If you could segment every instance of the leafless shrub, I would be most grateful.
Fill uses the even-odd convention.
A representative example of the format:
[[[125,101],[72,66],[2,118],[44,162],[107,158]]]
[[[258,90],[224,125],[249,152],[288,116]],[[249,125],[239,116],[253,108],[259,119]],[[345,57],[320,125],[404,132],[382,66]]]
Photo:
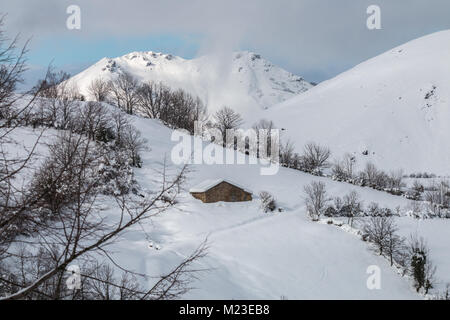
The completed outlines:
[[[273,212],[276,208],[276,203],[274,198],[273,195],[266,191],[261,191],[259,194],[261,201],[260,207],[263,212],[265,213],[269,212]]]
[[[312,183],[304,187],[305,198],[305,202],[307,210],[308,215],[313,221],[317,221],[324,212],[326,208],[326,204],[329,202],[329,198],[327,197],[326,188],[325,184],[323,182],[319,182],[313,181]]]
[[[360,201],[360,197],[358,193],[355,191],[351,191],[351,192],[343,197],[343,201],[341,211],[344,215],[348,217],[348,222],[352,227],[353,225],[354,219],[359,215],[362,210],[362,202]]]
[[[429,187],[427,189],[424,196],[426,201],[428,202],[428,206],[431,211],[436,215],[440,217],[445,217],[446,209],[450,209],[450,184],[446,180],[442,180],[437,183],[434,183]]]
[[[354,177],[354,168],[356,161],[355,157],[348,153],[344,155],[342,160],[336,160],[333,164],[332,169],[332,173],[334,177],[335,178],[342,181],[348,181],[353,179]]]
[[[281,143],[279,153],[280,153],[279,160],[282,165],[286,167],[290,168],[294,166],[295,159],[294,146],[293,142],[289,140],[288,139],[285,143]]]
[[[388,187],[390,188],[394,188],[399,189],[404,186],[403,181],[403,177],[404,175],[403,170],[395,170],[397,171],[392,171],[389,173],[388,180]]]
[[[94,101],[101,102],[105,102],[108,100],[110,93],[110,87],[108,84],[108,82],[100,78],[92,81],[88,88],[88,91],[90,95],[94,100]]]
[[[122,134],[122,140],[123,148],[128,151],[131,161],[131,165],[135,167],[142,167],[142,160],[140,154],[146,147],[147,140],[142,137],[140,132],[132,126],[127,126]]]
[[[186,129],[193,135],[195,126],[195,121],[204,121],[206,114],[206,108],[201,100],[197,97],[195,97],[181,89],[174,91],[162,84],[156,84],[153,82],[146,82],[139,87],[138,92],[139,99],[138,104],[138,108],[140,113],[150,118],[160,119],[165,123],[175,128]]]
[[[154,287],[142,289],[128,277],[117,279],[108,267],[90,269],[83,281],[83,290],[67,291],[65,280],[67,268],[73,264],[84,266],[100,259],[109,260],[116,268],[123,269],[111,256],[108,248],[130,228],[172,207],[184,180],[185,167],[174,175],[163,174],[161,186],[149,194],[138,196],[131,194],[115,194],[114,199],[118,209],[118,217],[111,217],[98,208],[96,200],[101,190],[101,174],[97,175],[98,161],[103,158],[105,149],[95,147],[99,144],[88,135],[72,132],[70,127],[50,149],[50,157],[43,160],[42,165],[30,183],[31,188],[17,186],[13,180],[30,173],[25,171],[36,156],[36,149],[41,136],[23,158],[13,157],[0,148],[0,300],[29,299],[79,299],[100,297],[107,298],[126,297],[134,299],[164,299],[175,298],[189,290],[191,281],[204,269],[195,267],[195,263],[206,255],[206,245],[201,246],[190,256],[185,259],[171,272],[159,280]],[[24,61],[25,49],[15,54],[15,40],[5,48],[4,33],[0,32],[0,146],[13,140],[11,134],[21,123],[17,120],[28,111],[38,95],[41,99],[53,99],[51,95],[61,97],[51,80],[40,84],[24,104],[18,105],[15,91],[25,68]],[[56,127],[57,122],[53,116],[55,109],[51,109],[51,125]],[[25,222],[25,230],[16,230],[21,222]],[[90,131],[95,125],[86,125]],[[126,133],[120,138],[127,141]],[[135,274],[125,269],[130,274]]]
[[[109,81],[108,86],[111,93],[111,103],[124,111],[129,114],[134,114],[134,108],[136,107],[139,100],[138,90],[139,86],[138,81],[130,74],[122,71],[116,79]]]
[[[331,155],[331,152],[329,148],[320,145],[312,142],[305,145],[302,157],[302,166],[307,172],[312,172],[316,170],[320,170],[327,166],[328,166],[328,160]]]
[[[389,235],[396,231],[394,220],[390,217],[382,216],[380,217],[371,217],[368,223],[366,223],[363,229],[365,234],[367,235],[367,239],[375,245],[377,249],[379,254],[382,255],[386,253],[386,242],[388,239]]]

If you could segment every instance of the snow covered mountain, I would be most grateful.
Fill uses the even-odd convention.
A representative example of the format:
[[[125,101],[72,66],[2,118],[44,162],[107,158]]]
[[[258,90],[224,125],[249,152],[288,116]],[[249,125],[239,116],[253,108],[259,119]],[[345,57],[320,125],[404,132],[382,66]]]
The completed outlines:
[[[273,107],[261,116],[275,121],[275,125],[286,129],[286,133],[294,142],[299,151],[307,141],[315,141],[329,146],[336,157],[346,152],[355,154],[361,165],[370,160],[385,170],[402,168],[409,173],[426,171],[438,174],[450,174],[450,30],[429,35],[407,43],[369,60],[334,78],[322,83],[305,93]]]
[[[78,86],[82,94],[89,96],[87,89],[93,80],[99,78],[106,80],[114,79],[119,72],[128,72],[141,81],[146,81],[150,80],[163,83],[175,89],[181,88],[199,97],[207,104],[210,114],[222,106],[227,105],[240,112],[245,118],[250,116],[256,112],[286,100],[310,89],[312,85],[300,77],[286,71],[274,65],[257,54],[250,52],[237,52],[220,56],[203,56],[190,60],[168,54],[157,53],[151,52],[134,52],[114,59],[104,58],[92,66],[71,78]]]

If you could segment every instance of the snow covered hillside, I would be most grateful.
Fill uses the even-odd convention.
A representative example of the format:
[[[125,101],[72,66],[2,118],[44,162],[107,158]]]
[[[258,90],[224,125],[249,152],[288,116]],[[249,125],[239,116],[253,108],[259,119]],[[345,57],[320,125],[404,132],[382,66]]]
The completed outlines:
[[[362,165],[369,160],[386,170],[393,169],[403,169],[408,173],[425,171],[444,175],[450,173],[450,30],[429,35],[407,43],[369,60],[338,76],[322,83],[305,93],[273,107],[260,117],[273,120],[278,127],[286,128],[286,135],[292,139],[299,150],[309,141],[319,142],[331,148],[336,157],[347,152],[354,154]],[[362,155],[365,150],[368,154]]]
[[[100,78],[107,80],[113,79],[119,72],[127,72],[142,81],[150,81],[160,82],[175,89],[181,88],[195,95],[199,96],[208,107],[208,112],[213,113],[224,105],[228,105],[246,117],[250,117],[255,112],[269,107],[310,89],[312,85],[301,78],[274,65],[257,54],[250,52],[237,52],[222,56],[203,56],[190,60],[168,54],[157,53],[151,52],[135,52],[116,58],[104,58],[92,66],[71,78],[77,85],[82,94],[89,96],[87,89],[93,80]]]
[[[313,181],[320,181],[326,184],[328,195],[341,197],[354,190],[359,194],[365,205],[375,201],[382,207],[406,209],[408,202],[405,198],[378,191],[307,174],[299,171],[283,168],[274,176],[261,176],[259,165],[202,165],[190,165],[186,181],[175,206],[158,216],[134,226],[121,236],[119,241],[109,246],[109,250],[116,261],[123,267],[138,273],[157,276],[165,274],[186,258],[207,238],[209,246],[207,257],[197,261],[194,267],[198,269],[209,269],[192,284],[196,289],[189,292],[184,298],[207,299],[422,299],[421,295],[416,294],[410,279],[400,276],[385,258],[376,255],[367,242],[335,225],[313,222],[307,217],[304,199],[303,187]],[[170,156],[173,148],[177,142],[171,141],[172,130],[155,120],[128,115],[147,141],[148,148],[141,153],[143,163],[141,168],[134,169],[136,179],[144,194],[157,191],[162,179],[161,173],[164,168],[167,175],[175,174],[181,167],[172,163]],[[436,288],[441,291],[450,280],[445,272],[450,266],[450,261],[447,256],[448,248],[446,220],[419,221],[409,217],[398,218],[401,235],[407,236],[416,232],[430,243],[431,257],[438,269],[438,282]],[[253,201],[238,203],[218,203],[206,204],[192,197],[187,190],[205,180],[227,178],[253,192]],[[14,140],[20,145],[30,150],[40,131],[29,128],[19,128],[14,131]],[[272,193],[283,212],[263,213],[260,207],[259,192],[264,190]],[[101,212],[113,219],[121,214],[115,199],[108,196],[100,196],[97,205]],[[381,273],[381,290],[371,290],[367,289],[368,266],[379,266]],[[39,146],[39,154],[45,155],[46,146],[60,130],[48,130]],[[149,286],[153,285],[156,279],[148,278]]]
[[[129,268],[150,274],[162,274],[186,257],[207,237],[209,244],[209,255],[197,267],[211,269],[193,284],[196,290],[191,291],[185,298],[212,299],[279,299],[283,297],[290,299],[420,299],[407,280],[396,273],[384,258],[374,255],[366,243],[334,226],[313,223],[306,217],[302,187],[315,179],[325,182],[330,194],[341,196],[355,189],[366,202],[375,201],[381,205],[393,208],[406,205],[406,199],[376,191],[309,175],[298,171],[283,168],[275,176],[260,176],[259,165],[191,165],[185,187],[177,206],[143,226],[136,227],[132,232],[128,232],[114,249],[117,258]],[[143,154],[143,167],[136,170],[136,178],[144,189],[152,190],[166,155],[170,172],[176,171],[176,167],[170,161],[170,152],[175,143],[170,141],[172,131],[153,120],[135,118],[135,124],[146,138],[151,149]],[[187,193],[190,188],[207,179],[227,178],[253,191],[254,198],[253,202],[204,204]],[[285,212],[264,214],[259,207],[258,193],[263,190],[271,192]],[[378,265],[382,271],[382,290],[368,290],[366,284],[368,276],[367,269],[371,265]],[[114,207],[110,207],[112,215],[115,211]]]

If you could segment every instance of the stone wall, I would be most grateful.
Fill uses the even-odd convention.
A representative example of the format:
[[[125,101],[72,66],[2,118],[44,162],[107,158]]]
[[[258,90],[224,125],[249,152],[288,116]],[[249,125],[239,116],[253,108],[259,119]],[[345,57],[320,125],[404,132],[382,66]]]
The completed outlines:
[[[228,202],[233,202],[252,201],[252,195],[244,190],[240,188],[230,184],[226,182],[222,182],[204,193],[192,193],[192,196],[206,203],[212,203],[221,201]]]

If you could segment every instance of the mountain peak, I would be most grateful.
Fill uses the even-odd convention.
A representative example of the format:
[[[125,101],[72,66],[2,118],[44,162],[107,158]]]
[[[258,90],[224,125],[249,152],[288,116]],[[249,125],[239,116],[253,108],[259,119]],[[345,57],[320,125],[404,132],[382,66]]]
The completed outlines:
[[[121,72],[127,72],[140,81],[151,81],[160,82],[174,89],[183,89],[200,98],[208,107],[211,114],[226,104],[242,114],[245,119],[254,121],[255,112],[261,111],[306,91],[313,86],[302,78],[279,67],[266,60],[259,54],[248,51],[233,52],[229,62],[218,59],[213,55],[207,55],[191,59],[185,59],[171,54],[149,51],[135,51],[116,58],[105,58],[70,79],[76,83],[82,94],[89,98],[89,94],[87,89],[92,81],[97,78],[111,80]]]

